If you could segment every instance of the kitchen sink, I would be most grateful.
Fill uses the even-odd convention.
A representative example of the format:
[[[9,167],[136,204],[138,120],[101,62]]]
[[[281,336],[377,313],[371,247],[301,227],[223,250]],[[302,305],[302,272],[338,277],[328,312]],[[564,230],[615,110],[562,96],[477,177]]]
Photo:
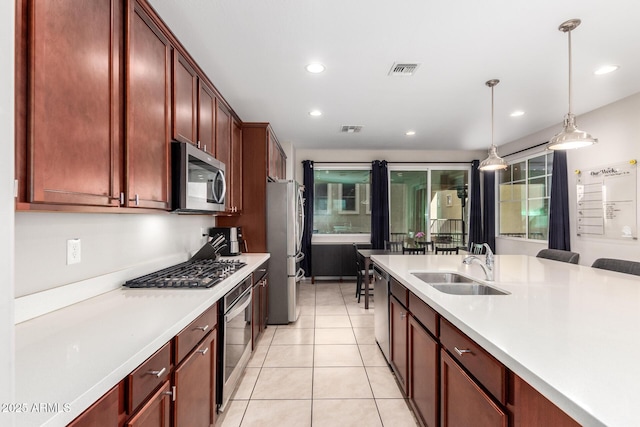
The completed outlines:
[[[426,283],[430,284],[439,283],[473,283],[474,280],[465,276],[456,273],[440,272],[422,272],[418,273],[410,273],[420,279]]]
[[[486,285],[475,282],[471,283],[443,283],[429,284],[438,291],[449,294],[458,295],[508,295],[509,293]]]
[[[431,286],[437,290],[444,293],[456,295],[508,295],[509,293],[481,283],[477,282],[472,279],[462,275],[454,273],[423,272],[425,273],[410,273]]]

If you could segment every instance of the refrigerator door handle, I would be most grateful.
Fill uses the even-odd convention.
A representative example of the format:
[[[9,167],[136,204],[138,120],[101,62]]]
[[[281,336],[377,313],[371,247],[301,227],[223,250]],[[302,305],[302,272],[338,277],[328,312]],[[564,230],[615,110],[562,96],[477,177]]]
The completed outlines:
[[[295,281],[298,282],[304,278],[305,272],[301,267],[297,272],[295,277]]]
[[[305,254],[301,252],[299,252],[299,253],[295,255],[295,262],[297,263],[301,261],[305,258]]]

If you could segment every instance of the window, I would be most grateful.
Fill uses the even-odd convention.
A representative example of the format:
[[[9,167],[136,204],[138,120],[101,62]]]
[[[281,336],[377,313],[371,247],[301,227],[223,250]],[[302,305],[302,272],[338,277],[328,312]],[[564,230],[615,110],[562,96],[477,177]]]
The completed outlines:
[[[390,168],[390,240],[395,241],[404,241],[408,239],[415,239],[418,233],[424,233],[423,240],[436,242],[443,246],[466,246],[467,240],[468,216],[468,196],[467,192],[469,176],[469,167],[459,167],[451,166],[440,169],[424,166],[398,166]]]
[[[369,234],[371,223],[370,200],[370,166],[366,165],[345,169],[338,168],[341,166],[326,166],[316,165],[314,172],[314,234]]]
[[[499,172],[499,235],[502,236],[523,238],[535,240],[548,240],[549,203],[551,184],[553,153],[545,153],[545,154],[533,156],[517,162],[510,164],[506,170]]]

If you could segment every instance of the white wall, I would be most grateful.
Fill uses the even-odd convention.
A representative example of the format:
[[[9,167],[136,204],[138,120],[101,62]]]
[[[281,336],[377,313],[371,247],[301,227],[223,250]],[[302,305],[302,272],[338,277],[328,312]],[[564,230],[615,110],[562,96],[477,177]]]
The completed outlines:
[[[580,253],[580,265],[591,265],[595,259],[602,257],[617,258],[640,261],[640,243],[636,241],[626,241],[580,236],[576,235],[576,191],[574,169],[582,170],[626,162],[632,159],[640,159],[640,93],[577,117],[578,128],[586,131],[599,139],[599,143],[593,146],[575,150],[569,150],[567,154],[569,189],[569,202],[572,251]],[[499,152],[503,155],[547,141],[561,129],[561,124],[552,127],[499,147]],[[496,238],[497,253],[522,253],[535,255],[539,249],[545,248],[547,244],[525,243],[519,240]],[[640,181],[637,185],[638,195],[640,200]]]
[[[0,376],[2,384],[0,388],[0,403],[10,403],[14,401],[15,378],[14,373],[14,266],[13,246],[14,240],[14,200],[13,196],[14,180],[14,26],[15,15],[14,1],[7,1],[0,4],[0,70],[0,126],[3,130],[4,137],[0,147]],[[11,421],[4,418],[11,416],[7,414],[0,414],[1,425],[12,425]]]

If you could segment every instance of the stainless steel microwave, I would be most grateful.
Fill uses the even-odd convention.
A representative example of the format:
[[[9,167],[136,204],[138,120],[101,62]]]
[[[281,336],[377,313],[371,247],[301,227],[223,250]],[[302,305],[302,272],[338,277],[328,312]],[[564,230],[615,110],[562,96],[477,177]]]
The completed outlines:
[[[225,165],[209,154],[187,143],[173,141],[171,157],[172,165],[172,211],[179,213],[207,213],[224,211],[226,192]]]

